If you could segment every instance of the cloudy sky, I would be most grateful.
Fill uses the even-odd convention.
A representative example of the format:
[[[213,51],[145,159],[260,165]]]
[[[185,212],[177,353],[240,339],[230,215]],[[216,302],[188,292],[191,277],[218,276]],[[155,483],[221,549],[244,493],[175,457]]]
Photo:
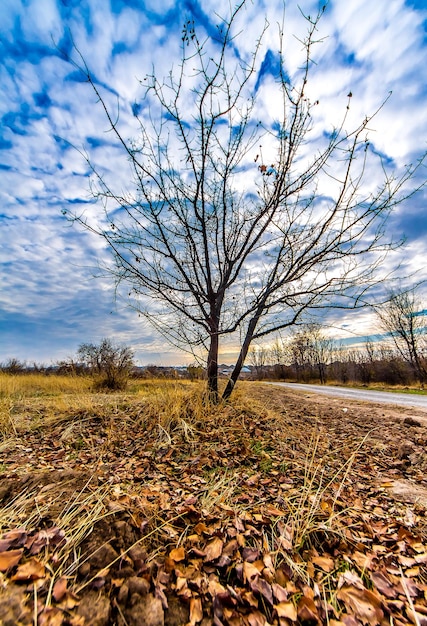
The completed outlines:
[[[78,212],[91,206],[88,169],[82,153],[93,155],[120,179],[125,170],[115,161],[116,149],[100,105],[80,74],[64,57],[63,51],[70,53],[72,39],[106,94],[120,98],[120,114],[132,130],[132,112],[142,96],[140,81],[154,68],[158,76],[164,76],[180,54],[182,24],[192,18],[208,33],[215,30],[219,15],[228,14],[229,2],[222,0],[2,0],[0,7],[0,113],[2,120],[0,127],[0,363],[11,357],[47,363],[73,355],[80,343],[108,337],[133,346],[140,363],[178,364],[189,360],[169,346],[116,294],[111,280],[97,269],[105,254],[101,241],[67,222],[61,211],[72,208]],[[353,94],[352,113],[362,119],[392,94],[372,127],[376,147],[397,170],[414,161],[427,149],[427,0],[330,0],[321,27],[314,89],[333,118],[350,90]],[[390,268],[401,261],[403,274],[416,273],[417,279],[427,278],[427,191],[422,192],[396,210],[389,224],[390,234],[406,237],[407,246],[390,260]],[[260,79],[269,79],[271,51],[277,48],[275,23],[282,18],[281,0],[249,0],[242,22],[245,45],[251,47],[266,17],[272,25],[265,38],[259,63]],[[297,39],[305,29],[297,4],[308,14],[316,11],[316,2],[288,0],[286,11],[286,49],[290,67],[301,47]],[[340,315],[328,317],[336,336],[371,333],[369,314]],[[223,360],[232,360],[232,348]]]

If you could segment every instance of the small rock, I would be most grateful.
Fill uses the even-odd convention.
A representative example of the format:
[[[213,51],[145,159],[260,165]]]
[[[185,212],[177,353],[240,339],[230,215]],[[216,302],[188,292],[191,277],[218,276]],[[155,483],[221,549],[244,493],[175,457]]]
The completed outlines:
[[[26,594],[24,590],[14,585],[10,585],[4,588],[0,588],[0,622],[1,626],[15,626],[19,624],[23,626],[33,624],[32,613],[25,605]]]
[[[125,604],[128,598],[129,590],[129,589],[126,583],[123,583],[119,589],[117,599],[120,605],[121,604]]]
[[[109,622],[111,608],[109,599],[105,596],[95,591],[90,591],[82,597],[77,610],[77,614],[83,618],[85,624],[89,624],[92,626],[107,626]]]
[[[397,455],[399,459],[408,459],[411,454],[413,453],[414,449],[413,445],[411,443],[407,442],[403,442],[399,447],[397,453]]]
[[[406,417],[403,421],[404,424],[411,426],[420,426],[422,425],[420,421],[411,417]]]
[[[102,569],[111,565],[119,556],[116,550],[109,544],[104,544],[94,552],[94,554],[90,557],[88,561],[93,569]]]
[[[145,626],[164,626],[164,613],[161,601],[160,599],[156,598],[150,593],[142,598],[140,596],[138,602],[125,610],[125,617],[129,626],[141,626],[142,624]],[[139,597],[135,595],[134,597]]]
[[[137,593],[141,596],[147,595],[150,589],[150,583],[144,578],[134,576],[129,578],[127,582],[128,587],[131,594]]]
[[[139,545],[137,545],[128,550],[128,554],[134,563],[134,565],[139,567],[140,565],[146,561],[147,557],[147,553],[145,549]]]
[[[176,597],[171,595],[168,599],[168,603],[169,607],[165,614],[165,626],[181,626],[189,622],[189,608],[187,604],[185,604]],[[208,624],[212,624],[212,620],[209,620]]]

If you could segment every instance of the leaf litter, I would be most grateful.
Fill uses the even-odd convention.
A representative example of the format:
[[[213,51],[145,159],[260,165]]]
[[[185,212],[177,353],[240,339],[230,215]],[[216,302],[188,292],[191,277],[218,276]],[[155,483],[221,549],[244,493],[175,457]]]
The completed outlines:
[[[135,396],[111,396],[102,408],[66,411],[42,424],[40,402],[32,418],[29,408],[10,446],[2,446],[0,496],[0,624],[56,625],[168,625],[281,626],[327,624],[331,626],[427,624],[427,546],[426,503],[420,495],[427,492],[425,447],[427,442],[427,423],[407,409],[389,411],[382,406],[347,402],[345,413],[338,401],[255,385],[243,385],[236,402],[197,412],[191,395],[184,416],[159,418],[159,409]]]

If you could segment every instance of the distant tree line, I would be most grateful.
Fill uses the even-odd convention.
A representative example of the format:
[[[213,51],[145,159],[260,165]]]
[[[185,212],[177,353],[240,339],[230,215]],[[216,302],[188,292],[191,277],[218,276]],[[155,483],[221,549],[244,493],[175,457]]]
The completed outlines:
[[[400,385],[419,384],[422,388],[427,381],[427,309],[417,295],[415,289],[391,292],[386,302],[376,307],[375,312],[378,323],[379,332],[377,341],[368,340],[359,347],[340,345],[326,336],[320,325],[308,325],[301,327],[282,341],[276,341],[271,347],[259,346],[251,348],[250,361],[254,369],[255,376],[260,379],[271,378],[293,380],[299,382],[317,382],[322,384],[333,381],[341,383],[356,383],[366,385],[373,383],[384,383],[390,385]]]
[[[409,385],[418,384],[423,388],[427,380],[427,309],[414,289],[391,292],[385,302],[375,308],[379,331],[376,342],[366,339],[363,345],[348,347],[333,340],[325,334],[325,330],[318,324],[307,324],[299,327],[282,340],[277,339],[273,344],[252,346],[248,354],[249,377],[256,380],[271,379],[325,384],[330,382],[363,384],[380,383],[391,385]],[[47,374],[92,375],[97,388],[124,389],[129,378],[187,378],[191,380],[207,379],[206,369],[195,363],[183,368],[163,367],[156,365],[141,367],[135,365],[133,352],[130,347],[116,344],[109,339],[103,339],[99,344],[81,343],[76,355],[49,367],[34,363],[29,365],[13,357],[0,365],[0,372],[16,375],[30,372]]]
[[[195,363],[183,368],[165,367],[157,365],[150,365],[143,367],[139,367],[135,364],[133,350],[128,346],[116,344],[111,340],[106,338],[101,340],[99,344],[89,343],[82,343],[78,348],[76,355],[48,366],[37,362],[28,363],[17,358],[13,357],[0,364],[0,372],[12,375],[35,373],[47,375],[93,376],[96,388],[101,389],[120,390],[125,388],[130,378],[171,378],[184,377],[192,380],[205,379],[205,372],[203,368]]]
[[[50,366],[34,363],[30,365],[16,358],[10,358],[5,363],[0,365],[0,370],[4,373],[15,375],[27,373],[40,373],[48,375],[54,374],[85,375],[92,375],[96,380],[96,387],[111,389],[124,389],[134,367],[134,359],[133,352],[130,347],[117,344],[106,338],[101,340],[99,344],[89,343],[83,343],[79,346],[76,356],[67,359]]]

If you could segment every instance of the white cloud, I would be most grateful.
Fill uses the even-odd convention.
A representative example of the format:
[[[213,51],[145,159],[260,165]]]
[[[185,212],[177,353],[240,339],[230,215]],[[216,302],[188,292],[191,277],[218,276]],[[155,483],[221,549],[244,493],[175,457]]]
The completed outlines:
[[[116,158],[117,150],[110,148],[113,138],[102,110],[88,84],[68,79],[76,71],[54,52],[51,37],[59,43],[69,28],[77,45],[97,79],[120,93],[120,124],[126,138],[135,134],[138,125],[131,111],[132,102],[141,100],[144,88],[139,83],[154,65],[159,76],[166,76],[172,64],[178,67],[182,23],[186,14],[171,0],[160,3],[163,14],[175,7],[172,26],[163,19],[157,1],[148,1],[146,12],[124,7],[117,16],[108,3],[92,0],[69,11],[56,0],[31,0],[26,3],[3,0],[0,11],[6,61],[0,70],[3,92],[0,98],[0,111],[3,118],[3,145],[14,144],[12,150],[2,150],[2,162],[14,169],[2,170],[1,213],[15,219],[3,219],[0,234],[3,248],[2,289],[0,302],[6,312],[20,315],[26,312],[33,322],[48,320],[53,301],[58,320],[62,309],[65,316],[75,316],[76,337],[84,331],[92,309],[91,331],[101,337],[110,333],[125,337],[150,352],[154,360],[182,360],[138,320],[134,312],[114,304],[114,288],[107,279],[91,279],[96,257],[106,258],[102,241],[68,227],[59,214],[73,202],[89,199],[88,166],[80,154],[65,142],[84,148],[121,190],[130,178],[126,160]],[[309,94],[320,101],[314,120],[330,130],[345,110],[349,90],[353,92],[348,126],[374,111],[392,89],[393,96],[372,124],[374,146],[401,167],[424,149],[427,135],[426,97],[427,71],[423,24],[426,13],[409,8],[402,0],[346,0],[330,0],[318,37],[329,37],[315,49],[317,61]],[[277,53],[277,23],[282,17],[282,1],[250,3],[239,17],[237,31],[243,28],[241,41],[245,54],[250,55],[266,14],[271,24],[261,49],[259,65],[269,47]],[[427,274],[424,262],[426,247],[420,216],[426,205],[419,199],[409,209],[400,209],[392,226],[399,232],[406,227],[409,239],[404,270]],[[303,37],[306,27],[295,2],[286,7],[286,69],[293,74],[301,61],[301,46],[294,36]],[[258,110],[265,122],[280,116],[281,110],[272,78],[266,78],[261,89],[263,101]],[[208,30],[219,20],[214,12],[225,14],[230,9],[228,0],[202,2]],[[367,329],[370,315],[358,313],[354,328]],[[116,111],[116,95],[100,87],[112,111]],[[90,215],[98,214],[101,207],[73,204]],[[308,0],[301,5],[304,12],[313,15],[317,4]],[[195,98],[189,93],[183,101],[190,117]],[[61,335],[60,327],[55,328],[56,343]],[[89,138],[101,140],[98,144],[88,143]],[[395,256],[386,261],[391,269]],[[19,18],[22,31],[15,29]],[[109,307],[116,311],[109,317]]]

